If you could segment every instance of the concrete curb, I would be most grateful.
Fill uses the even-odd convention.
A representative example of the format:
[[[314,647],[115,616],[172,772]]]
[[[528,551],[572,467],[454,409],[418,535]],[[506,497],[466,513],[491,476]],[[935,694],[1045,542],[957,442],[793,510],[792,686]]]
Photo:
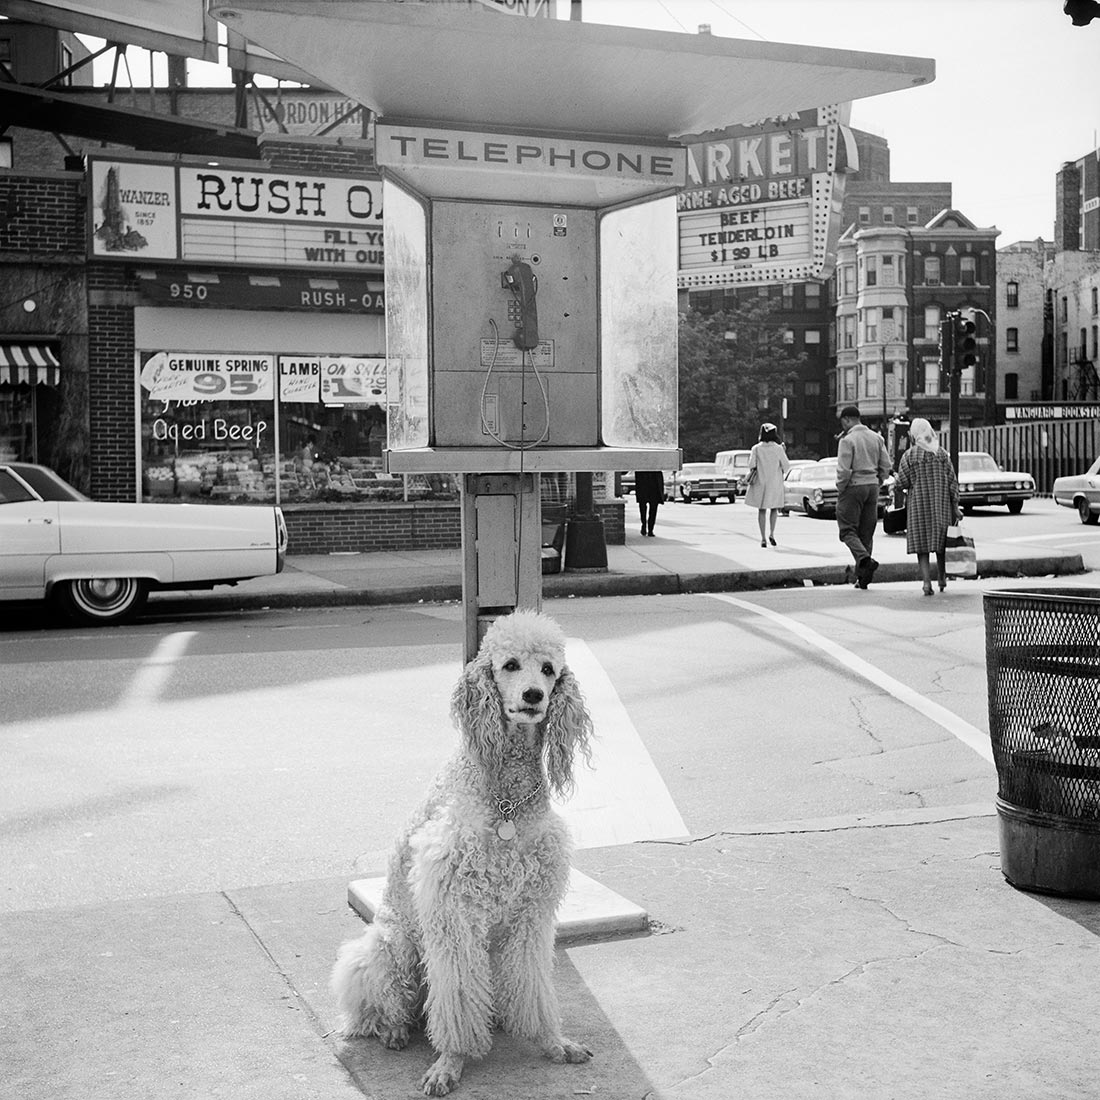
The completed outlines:
[[[834,564],[797,568],[691,573],[663,573],[641,574],[601,573],[550,574],[543,577],[543,595],[548,598],[694,594],[712,592],[756,591],[777,588],[843,585],[852,581],[841,566]],[[428,583],[377,589],[355,587],[257,592],[226,590],[182,596],[175,592],[153,593],[149,605],[167,611],[253,610],[304,607],[377,606],[457,601],[462,599],[461,582]],[[1027,558],[989,559],[979,561],[978,578],[1084,574],[1085,570],[1081,554],[1053,554]],[[919,576],[915,562],[882,562],[875,576],[876,583],[916,581]]]

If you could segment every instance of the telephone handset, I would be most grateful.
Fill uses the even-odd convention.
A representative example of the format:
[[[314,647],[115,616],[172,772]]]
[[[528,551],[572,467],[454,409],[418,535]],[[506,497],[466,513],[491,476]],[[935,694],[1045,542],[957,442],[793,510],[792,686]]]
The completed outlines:
[[[528,350],[537,347],[539,343],[536,298],[538,283],[530,265],[515,257],[510,266],[501,273],[502,288],[511,290],[514,299],[509,304],[508,316],[516,325],[512,340],[519,349]]]

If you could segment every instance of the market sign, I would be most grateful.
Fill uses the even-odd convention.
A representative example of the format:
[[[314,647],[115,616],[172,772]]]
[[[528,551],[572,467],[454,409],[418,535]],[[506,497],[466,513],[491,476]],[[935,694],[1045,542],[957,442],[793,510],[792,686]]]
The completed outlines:
[[[90,158],[90,255],[102,259],[186,261],[271,268],[314,268],[359,274],[383,272],[382,188],[379,179],[302,176],[253,167],[235,168],[159,164],[155,162]]]
[[[755,286],[828,277],[834,264],[846,172],[859,167],[855,143],[847,124],[850,105],[844,104],[800,112],[752,125],[734,126],[687,144],[687,185],[678,196],[680,258],[678,286],[689,289]]]

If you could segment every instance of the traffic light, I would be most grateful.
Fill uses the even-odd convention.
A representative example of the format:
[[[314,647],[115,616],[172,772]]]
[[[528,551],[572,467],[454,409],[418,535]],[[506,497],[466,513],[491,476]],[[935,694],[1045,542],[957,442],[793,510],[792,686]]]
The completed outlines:
[[[975,365],[977,358],[976,322],[957,313],[953,315],[954,357],[954,368],[959,371]]]
[[[1095,18],[1100,18],[1100,4],[1095,0],[1065,0],[1063,7],[1064,13],[1070,17],[1074,26],[1086,26]]]

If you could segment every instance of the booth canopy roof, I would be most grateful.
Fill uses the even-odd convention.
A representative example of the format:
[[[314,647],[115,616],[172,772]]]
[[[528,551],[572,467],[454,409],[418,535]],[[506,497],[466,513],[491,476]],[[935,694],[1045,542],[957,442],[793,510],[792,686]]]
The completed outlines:
[[[935,64],[931,59],[618,27],[572,21],[523,17],[490,11],[473,4],[401,3],[382,0],[214,0],[211,12],[229,27],[381,115],[503,130],[511,129],[663,138],[680,137],[925,84],[934,79]]]

